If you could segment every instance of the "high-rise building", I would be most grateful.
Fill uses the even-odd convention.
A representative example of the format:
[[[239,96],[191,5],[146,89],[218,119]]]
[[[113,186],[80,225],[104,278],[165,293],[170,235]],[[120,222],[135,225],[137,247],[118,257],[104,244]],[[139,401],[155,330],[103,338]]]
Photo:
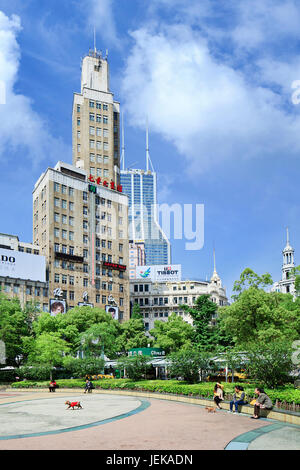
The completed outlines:
[[[40,247],[40,253],[46,257],[50,304],[57,297],[64,301],[64,308],[71,308],[77,305],[88,304],[108,310],[109,307],[116,307],[119,320],[129,319],[128,243],[127,234],[127,196],[116,189],[112,190],[104,186],[91,184],[86,171],[59,161],[54,169],[49,168],[41,176],[34,187],[33,196],[33,233],[34,243]]]
[[[122,191],[119,175],[120,152],[119,135],[119,103],[114,100],[109,88],[109,70],[107,58],[94,49],[82,59],[81,78],[81,93],[74,93],[72,123],[73,153],[73,165],[61,162],[41,175],[34,188],[33,195],[33,240],[40,246],[42,254],[46,256],[50,296],[59,297],[66,302],[66,309],[76,305],[89,304],[114,311],[121,321],[129,318],[128,242],[128,198]]]
[[[109,65],[106,57],[103,58],[101,52],[90,50],[89,54],[84,57],[82,61],[81,84],[81,93],[74,93],[72,121],[73,153],[73,165],[79,168],[85,169],[92,178],[99,181],[107,180],[119,184],[120,148],[120,126],[119,121],[120,107],[119,102],[114,101],[114,96],[109,89]]]
[[[129,239],[131,243],[144,245],[145,259],[145,264],[150,265],[154,265],[171,264],[171,245],[159,224],[157,210],[157,175],[152,166],[152,172],[150,169],[151,160],[150,160],[148,144],[148,130],[147,128],[146,141],[146,170],[138,169],[129,169],[125,170],[124,157],[124,149],[122,148],[122,168],[120,174],[120,181],[123,188],[123,192],[129,196],[129,207],[128,211],[129,223]]]

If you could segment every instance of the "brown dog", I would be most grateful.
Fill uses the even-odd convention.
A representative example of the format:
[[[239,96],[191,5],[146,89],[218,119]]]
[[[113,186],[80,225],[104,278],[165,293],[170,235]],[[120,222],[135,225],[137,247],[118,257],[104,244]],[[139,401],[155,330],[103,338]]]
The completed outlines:
[[[79,402],[74,402],[66,401],[65,404],[69,406],[68,407],[67,409],[68,409],[72,408],[74,411],[75,407],[78,409],[82,409],[81,403]]]
[[[214,407],[210,407],[206,406],[205,409],[210,413],[215,413],[216,412],[216,408]]]

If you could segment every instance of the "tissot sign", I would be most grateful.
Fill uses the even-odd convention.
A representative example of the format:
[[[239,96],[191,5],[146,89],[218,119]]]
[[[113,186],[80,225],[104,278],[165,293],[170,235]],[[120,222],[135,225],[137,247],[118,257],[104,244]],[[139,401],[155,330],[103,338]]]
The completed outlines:
[[[37,281],[45,282],[46,263],[44,256],[30,254],[22,252],[11,250],[4,249],[0,248],[0,276],[6,276],[14,278]]]
[[[181,281],[181,265],[156,265],[152,266],[136,266],[136,279],[150,280],[154,282],[178,281]]]

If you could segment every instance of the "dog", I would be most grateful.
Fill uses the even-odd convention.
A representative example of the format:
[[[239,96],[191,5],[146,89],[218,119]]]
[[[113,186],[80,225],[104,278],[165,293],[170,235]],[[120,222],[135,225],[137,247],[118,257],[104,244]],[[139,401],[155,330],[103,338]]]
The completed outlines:
[[[75,407],[78,409],[83,409],[80,402],[74,402],[66,401],[65,404],[69,406],[68,407],[67,409],[68,409],[72,408],[74,411]]]
[[[209,413],[215,413],[216,412],[216,408],[214,407],[210,407],[206,406],[205,408],[208,412]]]

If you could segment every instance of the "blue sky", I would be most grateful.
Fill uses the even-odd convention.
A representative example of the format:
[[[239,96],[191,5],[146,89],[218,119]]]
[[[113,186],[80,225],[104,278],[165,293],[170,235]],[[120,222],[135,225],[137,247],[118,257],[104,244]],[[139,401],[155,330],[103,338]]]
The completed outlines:
[[[71,162],[71,118],[73,93],[80,90],[80,60],[93,45],[93,30],[95,25],[97,48],[109,52],[110,86],[121,106],[125,119],[125,148],[126,166],[145,167],[145,123],[148,118],[150,137],[150,155],[159,179],[159,203],[205,204],[205,243],[200,251],[185,251],[186,240],[172,240],[173,263],[182,263],[184,277],[192,279],[210,277],[213,269],[213,246],[216,251],[217,269],[230,296],[233,283],[244,268],[249,267],[258,273],[270,272],[274,281],[281,277],[281,251],[285,243],[285,227],[289,226],[291,243],[295,249],[296,263],[300,264],[299,170],[300,138],[300,106],[292,102],[292,83],[300,78],[300,4],[295,0],[192,0],[188,2],[181,0],[86,0],[76,1],[0,0],[0,80],[6,84],[6,104],[0,104],[0,176],[1,232],[17,234],[22,241],[32,241],[32,188],[40,173],[60,160]]]

